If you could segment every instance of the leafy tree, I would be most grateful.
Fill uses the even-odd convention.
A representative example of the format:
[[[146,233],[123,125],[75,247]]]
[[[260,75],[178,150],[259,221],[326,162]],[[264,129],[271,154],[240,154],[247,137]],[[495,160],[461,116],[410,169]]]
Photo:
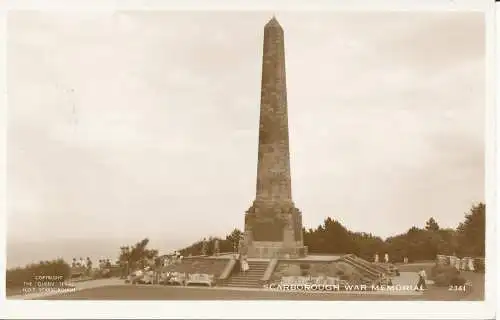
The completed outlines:
[[[146,249],[149,242],[149,238],[145,238],[137,243],[133,246],[121,246],[120,251],[119,261],[123,263],[127,263],[131,268],[135,268],[139,267],[140,268],[144,266],[148,260],[152,260],[158,256],[158,250]]]
[[[459,253],[462,255],[484,257],[485,253],[485,224],[486,220],[485,211],[485,203],[480,203],[476,205],[473,205],[468,214],[465,215],[465,221],[459,224],[457,228]]]
[[[432,216],[426,223],[425,229],[429,231],[439,231],[440,228],[438,224]]]
[[[234,250],[234,247],[238,248],[238,245],[243,236],[243,235],[242,231],[236,228],[230,233],[230,234],[226,236],[226,240],[230,246],[229,251],[228,249],[229,252]]]

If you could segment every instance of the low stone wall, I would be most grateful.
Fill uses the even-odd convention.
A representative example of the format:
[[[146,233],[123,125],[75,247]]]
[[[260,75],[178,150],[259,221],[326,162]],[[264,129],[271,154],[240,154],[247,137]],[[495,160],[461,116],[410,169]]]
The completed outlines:
[[[333,277],[348,281],[351,283],[362,283],[363,275],[352,266],[342,261],[334,261],[330,262],[320,261],[316,262],[306,261],[297,262],[293,261],[280,261],[270,279],[271,282],[279,281],[285,277]]]
[[[436,265],[447,265],[455,267],[458,271],[467,271],[484,272],[485,259],[481,258],[465,257],[461,258],[454,256],[440,255],[436,255]]]
[[[177,272],[191,274],[213,274],[217,279],[222,274],[230,260],[231,259],[223,259],[201,258],[189,258],[182,261],[178,263],[174,263],[168,266],[162,268],[162,272]]]

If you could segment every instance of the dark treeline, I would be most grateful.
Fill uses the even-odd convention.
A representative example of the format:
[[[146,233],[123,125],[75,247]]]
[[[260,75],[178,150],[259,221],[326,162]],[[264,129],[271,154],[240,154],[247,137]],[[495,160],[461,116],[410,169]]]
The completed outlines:
[[[304,243],[308,248],[310,254],[339,254],[352,253],[371,261],[377,252],[382,258],[385,253],[389,254],[391,261],[398,262],[402,261],[404,257],[408,257],[409,261],[434,260],[437,254],[477,257],[484,257],[485,251],[485,206],[482,202],[473,206],[465,216],[464,221],[459,224],[456,229],[448,228],[441,228],[436,220],[431,217],[425,224],[424,228],[412,227],[404,233],[384,239],[369,233],[350,231],[339,222],[329,217],[325,220],[323,224],[314,229],[304,229]],[[219,239],[220,252],[232,252],[236,250],[240,238],[242,234],[240,230],[235,229],[223,239]],[[200,255],[202,251],[203,239],[194,244],[179,251],[185,256],[194,255]],[[217,238],[211,237],[206,239],[208,256],[213,253],[214,243]]]

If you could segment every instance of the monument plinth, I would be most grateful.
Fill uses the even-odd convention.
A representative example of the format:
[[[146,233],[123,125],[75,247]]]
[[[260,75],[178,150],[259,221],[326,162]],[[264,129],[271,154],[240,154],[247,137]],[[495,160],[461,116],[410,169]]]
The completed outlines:
[[[244,253],[250,257],[269,258],[297,257],[305,255],[307,251],[303,244],[301,212],[296,208],[292,200],[290,162],[288,122],[284,38],[284,31],[274,16],[264,27],[264,35],[260,113],[256,196],[252,205],[245,215]]]

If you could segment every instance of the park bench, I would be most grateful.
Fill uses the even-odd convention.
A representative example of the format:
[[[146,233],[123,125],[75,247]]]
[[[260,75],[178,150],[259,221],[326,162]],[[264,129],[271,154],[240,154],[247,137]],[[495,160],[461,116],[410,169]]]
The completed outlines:
[[[189,274],[186,283],[186,285],[202,285],[213,286],[215,283],[215,276],[211,274],[200,274],[194,273],[196,274]]]
[[[87,268],[83,267],[72,267],[71,270],[71,279],[82,278],[87,275],[88,271],[87,272]]]
[[[170,284],[177,285],[185,285],[186,283],[186,274],[184,273],[173,273],[169,281]]]

